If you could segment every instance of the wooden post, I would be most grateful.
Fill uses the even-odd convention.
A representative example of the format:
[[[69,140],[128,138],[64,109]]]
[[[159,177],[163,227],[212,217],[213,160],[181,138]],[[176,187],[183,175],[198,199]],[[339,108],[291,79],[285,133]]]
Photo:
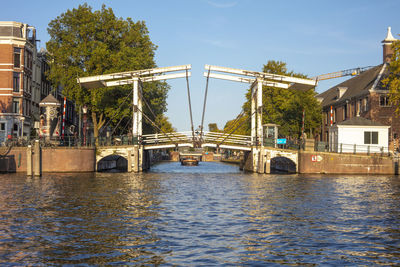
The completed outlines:
[[[260,147],[259,156],[259,160],[258,173],[264,173],[265,171],[264,167],[265,159],[265,154],[263,146]]]
[[[126,157],[128,157],[127,162],[128,160],[127,164],[128,164],[127,168],[127,172],[132,172],[132,152],[129,148],[128,152],[128,156]]]
[[[265,155],[265,162],[264,173],[265,173],[269,174],[270,172],[270,164],[271,158],[270,153],[266,152]]]
[[[41,176],[41,152],[39,140],[35,140],[34,146],[33,159],[33,175],[36,176]]]
[[[27,175],[30,176],[32,175],[32,146],[30,145],[29,144],[26,151],[27,153]]]
[[[139,172],[139,148],[136,144],[134,147],[133,154],[134,157],[133,162],[134,162],[133,171],[134,172],[136,173]]]

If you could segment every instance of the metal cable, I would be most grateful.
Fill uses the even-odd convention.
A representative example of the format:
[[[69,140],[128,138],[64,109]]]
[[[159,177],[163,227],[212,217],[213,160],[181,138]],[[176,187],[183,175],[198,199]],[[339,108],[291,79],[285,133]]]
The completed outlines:
[[[188,99],[190,115],[191,124],[192,136],[192,140],[194,143],[194,129],[193,125],[192,110],[191,106],[190,89],[189,87],[188,72],[186,68],[186,77],[187,87]]]
[[[167,136],[167,138],[171,140],[171,142],[174,142],[170,136],[164,131],[153,121],[144,113],[143,112],[139,107],[137,107],[138,109],[147,120],[157,129],[163,133]],[[149,104],[144,97],[143,93],[141,91],[139,95],[140,97],[154,117],[155,120],[156,118],[156,116],[154,112]],[[180,139],[182,139],[178,136],[172,136]]]
[[[224,130],[223,133],[224,134],[228,133],[229,131],[233,129],[233,128],[238,122],[245,114],[243,108],[242,110],[236,118],[234,122],[230,125],[228,129]],[[218,140],[218,139],[223,138],[223,136],[219,136],[221,137],[217,137],[217,142]],[[230,133],[228,136],[228,137],[232,134],[234,133]],[[238,129],[233,130],[235,131]]]
[[[119,114],[120,110],[120,109],[125,102],[132,93],[133,91],[132,89],[129,93],[124,99],[121,105],[119,105],[118,109],[116,109],[112,117],[112,118],[109,119],[107,123],[103,126],[102,127],[100,131],[101,134],[103,131],[108,125],[116,116],[117,115]]]
[[[207,76],[206,85],[204,100],[203,107],[202,117],[200,129],[201,130],[200,137],[202,140],[203,132],[204,116],[205,115],[206,103],[208,90],[209,78],[210,73],[210,69],[209,68]]]
[[[126,116],[127,118],[127,115],[123,115],[125,116],[122,116],[120,120],[114,128],[111,134],[111,137],[113,135],[119,125]]]
[[[232,132],[221,141],[218,145],[220,145],[230,136],[242,125],[244,124],[244,122],[248,121],[246,120],[245,120],[241,122]],[[249,118],[251,118],[256,112],[257,111],[253,112]]]
[[[223,131],[225,133],[230,131],[236,124],[244,114],[244,109],[242,109],[238,116],[236,118],[233,122],[227,129]]]
[[[157,117],[154,112],[150,105],[146,100],[144,97],[142,90],[139,90],[139,95],[141,98],[144,103],[145,101],[145,104],[153,116],[154,118],[154,120],[156,120],[156,116]],[[143,84],[140,79],[139,81],[141,85],[141,88],[143,88]]]
[[[128,120],[128,124],[127,122],[126,124],[122,131],[121,132],[121,133],[125,133],[124,132],[127,127],[132,121],[133,120]]]
[[[172,138],[165,132],[153,121],[145,114],[143,112],[139,107],[137,107],[138,111],[142,113],[143,117],[149,121],[152,125],[160,131],[164,133],[167,137],[167,138],[171,140],[171,142],[174,142]]]

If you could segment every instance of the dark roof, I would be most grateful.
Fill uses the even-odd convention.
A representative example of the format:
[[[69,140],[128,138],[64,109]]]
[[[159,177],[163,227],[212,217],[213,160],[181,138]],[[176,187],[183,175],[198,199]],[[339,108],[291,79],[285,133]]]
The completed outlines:
[[[378,122],[374,121],[361,117],[354,117],[336,124],[338,125],[357,126],[387,126]]]
[[[60,102],[51,94],[50,94],[42,100],[39,104],[42,105],[60,105]]]
[[[359,96],[368,94],[370,89],[371,89],[377,79],[380,78],[380,80],[388,75],[389,71],[389,67],[387,65],[381,77],[379,75],[384,65],[385,64],[381,64],[370,69],[360,74],[337,85],[318,95],[317,98],[323,98],[321,103],[323,107],[329,106],[333,104],[339,103],[348,99]],[[337,98],[338,94],[337,91],[338,87],[347,87],[347,89],[340,99]],[[378,82],[375,89],[378,90],[382,90],[381,84],[382,83]]]

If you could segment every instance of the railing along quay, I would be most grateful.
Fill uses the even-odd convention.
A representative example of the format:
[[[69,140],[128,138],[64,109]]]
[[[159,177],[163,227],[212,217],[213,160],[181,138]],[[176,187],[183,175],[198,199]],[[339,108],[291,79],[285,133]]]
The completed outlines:
[[[188,143],[204,143],[233,145],[251,147],[249,146],[260,144],[257,139],[252,142],[250,136],[240,135],[229,135],[225,133],[211,132],[204,132],[202,137],[199,135],[195,135],[193,140],[192,132],[188,131],[186,132],[178,132],[168,133],[148,134],[138,137],[132,137],[132,135],[120,135],[108,137],[99,137],[96,143],[96,139],[92,137],[82,138],[71,136],[44,138],[45,137],[28,139],[26,138],[10,138],[0,144],[1,146],[14,147],[25,147],[32,144],[38,139],[41,147],[82,147],[107,146],[145,145],[169,144]],[[366,145],[346,144],[342,143],[330,145],[328,142],[316,141],[314,145],[314,152],[321,152],[362,154],[370,155],[371,154],[391,155],[394,153],[388,149],[389,147],[373,145]],[[300,139],[286,139],[285,144],[279,144],[278,139],[268,138],[264,138],[263,142],[263,146],[277,148],[293,150],[304,150],[304,140]]]

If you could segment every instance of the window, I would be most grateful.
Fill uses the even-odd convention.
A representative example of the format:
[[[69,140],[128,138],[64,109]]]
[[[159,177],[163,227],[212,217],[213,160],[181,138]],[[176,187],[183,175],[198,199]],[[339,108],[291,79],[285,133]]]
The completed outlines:
[[[14,67],[16,68],[20,68],[21,64],[21,48],[14,47]]]
[[[19,92],[20,88],[20,73],[16,72],[14,72],[13,75],[13,92]]]
[[[364,144],[378,144],[378,132],[374,132],[366,131],[364,133]]]
[[[19,100],[13,100],[12,106],[13,110],[13,113],[18,113],[19,115],[19,109],[20,111],[19,106]]]
[[[6,126],[5,122],[1,122],[3,123],[0,123],[0,131],[5,131]]]
[[[347,104],[346,103],[343,107],[343,121],[344,119],[345,121],[348,116]]]
[[[333,123],[336,123],[336,118],[337,110],[335,107],[333,114]]]
[[[389,100],[389,96],[385,95],[381,95],[379,99],[380,101],[380,106],[383,107],[387,107],[391,106]]]
[[[32,52],[28,51],[29,50],[25,50],[25,66],[30,69],[32,69],[33,63],[33,59]]]
[[[368,110],[368,97],[367,97],[363,99],[363,110],[364,112]]]

